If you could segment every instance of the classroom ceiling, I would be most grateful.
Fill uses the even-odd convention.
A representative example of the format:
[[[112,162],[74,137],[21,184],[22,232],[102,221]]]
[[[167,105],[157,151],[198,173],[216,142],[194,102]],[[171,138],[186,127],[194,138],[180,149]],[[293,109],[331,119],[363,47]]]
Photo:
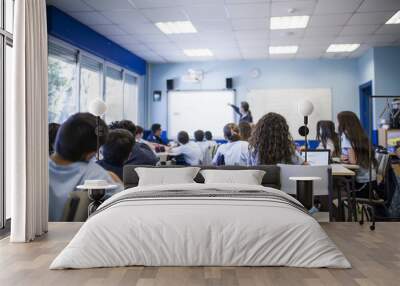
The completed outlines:
[[[357,57],[373,46],[400,45],[400,25],[385,25],[384,23],[400,9],[400,0],[298,0],[294,1],[276,0],[47,0],[47,4],[54,5],[79,21],[150,62],[186,62],[196,60],[230,60],[234,59],[299,58],[338,58]],[[275,16],[292,16],[295,15],[310,15],[309,25],[305,29],[269,30],[269,18]],[[153,23],[167,21],[191,21],[199,33],[193,34],[163,34]],[[325,53],[331,43],[359,43],[360,47],[352,53]],[[268,46],[299,45],[298,52],[294,55],[269,55]],[[183,53],[183,49],[198,49],[207,48],[212,51],[213,57],[190,58]]]

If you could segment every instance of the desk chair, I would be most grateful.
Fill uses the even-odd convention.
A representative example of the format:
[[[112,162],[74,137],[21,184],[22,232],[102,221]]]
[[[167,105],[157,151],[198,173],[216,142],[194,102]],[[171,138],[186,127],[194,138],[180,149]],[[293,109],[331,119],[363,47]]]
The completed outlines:
[[[376,154],[376,158],[378,163],[377,172],[377,184],[372,190],[372,198],[357,198],[357,193],[365,188],[369,188],[367,184],[358,189],[350,191],[348,195],[348,205],[352,207],[353,212],[349,212],[357,222],[357,212],[361,211],[361,217],[359,221],[361,225],[364,223],[364,217],[371,222],[370,229],[374,231],[376,220],[383,221],[398,220],[395,218],[390,218],[383,216],[377,216],[377,211],[381,209],[384,214],[388,214],[388,206],[390,205],[394,191],[390,186],[390,180],[396,180],[393,170],[391,170],[390,156],[387,152],[383,153],[381,152]]]
[[[71,222],[83,222],[87,220],[88,216],[88,208],[90,201],[87,191],[74,191],[69,194],[68,199],[64,207],[62,221]]]

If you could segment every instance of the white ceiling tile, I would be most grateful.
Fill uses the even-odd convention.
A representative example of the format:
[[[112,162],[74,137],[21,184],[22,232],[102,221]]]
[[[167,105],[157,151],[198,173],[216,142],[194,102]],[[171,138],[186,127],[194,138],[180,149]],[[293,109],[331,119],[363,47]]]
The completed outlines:
[[[399,37],[398,35],[388,34],[373,34],[375,35],[368,36],[364,41],[364,43],[376,45],[374,44],[389,44],[387,45],[394,43]]]
[[[134,7],[130,2],[129,0],[111,0],[113,1],[107,0],[82,0],[86,3],[93,8],[98,11],[104,11],[125,10],[130,10],[134,9]],[[71,0],[68,0],[64,2],[68,2]]]
[[[136,53],[145,53],[149,51],[150,49],[146,45],[142,44],[124,44],[123,46],[127,49]]]
[[[270,0],[225,0],[225,3],[230,4],[247,3],[263,3],[270,2]]]
[[[196,5],[192,6],[185,6],[185,10],[191,20],[195,21],[196,20],[218,20],[225,19],[227,15],[226,14],[225,7],[222,5]]]
[[[65,12],[75,12],[90,11],[94,11],[94,9],[80,0],[67,0],[69,1],[61,0],[48,0],[46,1],[47,5],[52,5],[57,7]]]
[[[326,14],[345,13],[353,13],[360,5],[360,3],[364,0],[319,0],[314,12],[316,14]]]
[[[248,4],[238,4],[226,5],[226,7],[227,13],[229,18],[253,18],[251,19],[258,18],[265,18],[269,16],[269,5],[266,3],[250,3]]]
[[[125,44],[138,44],[142,43],[134,36],[136,35],[112,35],[108,36],[109,39],[117,43],[122,45]]]
[[[105,11],[101,12],[105,17],[115,24],[128,25],[134,25],[140,23],[151,23],[137,10],[133,10],[129,11]]]
[[[328,45],[305,45],[303,44],[299,46],[299,48],[298,53],[305,54],[320,54],[325,52],[328,47]]]
[[[378,34],[393,34],[398,36],[399,38],[400,36],[400,25],[392,24],[394,25],[384,25],[375,32]]]
[[[269,32],[266,30],[251,30],[247,31],[236,31],[234,32],[236,39],[240,41],[245,40],[267,40],[269,37]]]
[[[295,58],[301,60],[318,59],[322,56],[322,53],[297,53],[295,56]]]
[[[265,49],[268,45],[268,41],[264,40],[247,40],[245,41],[238,41],[237,43],[241,50],[242,49],[253,49],[251,48]]]
[[[97,12],[70,12],[70,15],[77,20],[82,23],[89,26],[91,25],[108,24],[112,24],[112,22],[101,14]]]
[[[305,33],[304,31],[304,36],[308,37],[308,36],[312,37],[325,36],[337,36],[342,31],[343,27],[344,26],[321,26],[323,27],[316,26],[312,26],[314,27],[310,27],[306,28]]]
[[[269,38],[272,39],[284,38],[289,39],[297,39],[301,38],[304,34],[304,29],[291,29],[289,30],[271,30],[269,34]]]
[[[367,25],[382,24],[386,23],[386,21],[390,19],[390,18],[393,14],[393,12],[389,12],[386,11],[382,12],[376,12],[360,13],[356,13],[352,16],[347,24],[350,25]]]
[[[341,26],[345,25],[352,15],[353,14],[347,13],[345,14],[341,14],[321,15],[313,15],[310,20],[309,25],[310,27],[319,26],[317,27],[330,26]]]
[[[357,43],[360,44],[365,42],[367,38],[374,36],[372,35],[353,35],[351,36],[339,36],[331,43],[344,44],[353,44]]]
[[[316,37],[312,37],[306,36],[308,37],[304,37],[301,41],[301,44],[306,45],[319,44],[317,45],[327,44],[327,45],[331,43],[335,40],[335,37],[333,36],[324,36],[326,37],[320,36]]]
[[[395,11],[400,9],[400,1],[398,0],[365,0],[358,10],[358,12],[369,12],[388,11]]]
[[[170,7],[174,7],[185,4],[185,0],[130,0],[134,5],[137,8],[153,8]]]
[[[295,59],[296,55],[297,54],[270,54],[269,57],[271,59],[279,59],[286,60]]]
[[[309,0],[305,1],[297,1],[273,2],[271,5],[271,16],[284,16],[305,15],[310,15],[313,13],[316,3],[316,1],[312,0]],[[292,11],[289,10],[292,9]]]
[[[114,25],[92,25],[91,28],[101,34],[106,36],[115,35],[125,35],[128,34],[119,27],[120,26]]]
[[[175,7],[171,8],[163,8],[147,9],[143,9],[139,11],[148,19],[153,22],[157,22],[176,21],[187,21],[188,19],[187,15],[185,13],[182,9]]]
[[[233,30],[258,30],[267,29],[269,28],[269,24],[267,19],[259,18],[261,19],[232,19],[231,22]]]
[[[168,35],[168,38],[175,42],[183,42],[181,43],[188,42],[199,42],[199,39],[198,34],[172,34]]]
[[[361,35],[366,35],[371,34],[378,30],[378,28],[381,26],[377,25],[354,25],[352,26],[345,26],[342,31],[341,30],[340,36],[344,36]]]
[[[226,20],[198,20],[193,22],[193,24],[197,30],[201,33],[208,32],[221,32],[232,31],[232,28],[230,22]]]
[[[282,37],[284,38],[274,38],[269,40],[269,44],[272,45],[277,46],[294,45],[298,45],[301,43],[302,39],[300,38],[288,38]]]
[[[344,59],[348,57],[349,57],[350,53],[324,53],[322,56],[322,58],[331,59]]]
[[[121,29],[125,31],[130,34],[159,34],[162,32],[153,24],[142,24],[138,23],[138,24],[131,25],[127,24],[123,24],[119,25]]]
[[[229,32],[209,32],[207,33],[200,33],[199,36],[199,40],[202,41],[208,42],[217,41],[235,42],[235,37],[233,33]]]
[[[167,43],[171,42],[169,38],[162,34],[138,34],[133,36],[138,39],[140,41],[146,44],[159,43]]]

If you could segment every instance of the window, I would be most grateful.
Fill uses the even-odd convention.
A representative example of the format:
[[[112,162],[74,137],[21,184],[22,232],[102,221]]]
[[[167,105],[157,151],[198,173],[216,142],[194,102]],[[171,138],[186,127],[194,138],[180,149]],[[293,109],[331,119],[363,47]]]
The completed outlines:
[[[61,123],[71,115],[77,112],[88,112],[90,103],[97,98],[104,99],[107,105],[107,111],[105,115],[105,119],[107,123],[125,118],[137,123],[137,107],[138,95],[137,76],[129,71],[124,70],[120,67],[113,65],[86,52],[55,39],[51,38],[49,42],[48,75],[48,79],[49,83],[48,88],[48,114],[49,122],[54,122]]]
[[[130,120],[134,122],[138,122],[137,105],[138,107],[138,92],[136,79],[133,75],[126,73],[125,72],[124,91],[124,109],[123,113],[125,118]]]
[[[107,124],[113,121],[117,121],[123,119],[124,115],[123,113],[124,111],[123,85],[122,70],[118,70],[111,67],[107,67],[106,74],[106,78],[105,87],[106,91],[105,94],[105,98],[107,106],[106,118]]]
[[[80,111],[84,112],[88,111],[88,106],[93,100],[98,98],[102,98],[102,63],[96,61],[86,56],[81,56],[80,73]]]
[[[49,47],[48,70],[48,114],[49,122],[61,123],[71,115],[79,111],[77,87],[76,80],[76,71],[77,67],[76,52],[57,45],[50,44]]]
[[[5,187],[6,182],[5,180],[6,176],[5,175],[6,168],[4,168],[5,164],[5,156],[6,152],[4,148],[6,125],[4,121],[6,108],[5,107],[10,100],[12,88],[11,79],[13,64],[12,50],[13,44],[13,26],[14,0],[0,0],[0,229],[4,228],[6,224],[6,220],[10,218],[11,214],[11,208],[10,193],[5,191],[10,189]]]

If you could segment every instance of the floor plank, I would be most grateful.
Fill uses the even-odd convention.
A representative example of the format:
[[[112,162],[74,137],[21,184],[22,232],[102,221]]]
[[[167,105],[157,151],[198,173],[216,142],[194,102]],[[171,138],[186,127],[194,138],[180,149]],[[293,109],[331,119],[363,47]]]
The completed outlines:
[[[308,286],[327,285],[384,286],[399,285],[398,278],[400,271],[400,223],[378,223],[375,231],[370,231],[367,225],[362,226],[352,223],[325,223],[321,224],[330,237],[345,254],[352,264],[353,268],[348,270],[336,269],[314,269],[279,267],[128,267],[76,270],[65,270],[49,271],[48,267],[57,254],[62,250],[80,228],[81,223],[51,223],[49,227],[49,233],[29,244],[10,244],[7,238],[0,240],[0,285],[4,286],[31,285],[64,285],[69,286],[82,285],[86,286],[97,285],[175,286],[187,285],[200,286],[218,286],[222,285],[235,286],[300,285]]]

